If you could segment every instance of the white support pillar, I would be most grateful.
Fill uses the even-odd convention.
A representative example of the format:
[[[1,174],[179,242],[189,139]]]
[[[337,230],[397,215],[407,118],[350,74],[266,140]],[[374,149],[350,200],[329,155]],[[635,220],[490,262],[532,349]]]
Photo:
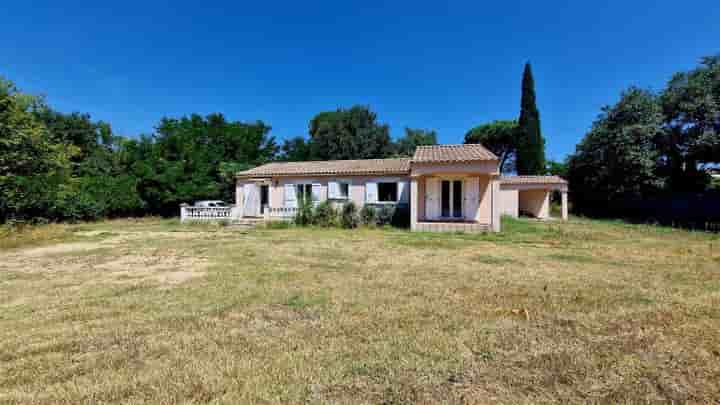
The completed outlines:
[[[501,218],[500,195],[500,181],[496,178],[491,180],[491,227],[493,232],[501,232]]]
[[[567,190],[563,190],[562,192],[561,190],[561,200],[562,218],[563,222],[568,220],[568,201]]]
[[[186,203],[182,203],[181,205],[180,203],[180,211],[181,223],[186,221],[188,217],[187,211],[187,207],[190,206]]]
[[[410,208],[411,230],[415,230],[417,228],[419,208],[418,203],[418,179],[412,176],[410,184]]]

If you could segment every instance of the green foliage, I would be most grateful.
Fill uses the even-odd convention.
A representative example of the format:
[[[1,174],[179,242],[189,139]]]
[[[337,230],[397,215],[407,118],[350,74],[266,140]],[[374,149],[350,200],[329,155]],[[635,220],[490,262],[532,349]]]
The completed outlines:
[[[688,72],[681,72],[674,75],[661,95],[659,101],[665,117],[665,132],[658,140],[657,144],[663,157],[660,169],[662,174],[668,177],[668,187],[675,191],[701,191],[705,189],[710,180],[704,171],[699,168],[699,164],[720,163],[720,55],[703,58],[700,66]]]
[[[522,87],[521,110],[518,122],[519,129],[516,166],[517,173],[521,175],[536,175],[543,174],[545,162],[545,142],[541,134],[540,117],[536,104],[535,86],[530,64],[526,63],[522,81]]]
[[[303,195],[299,197],[297,202],[298,204],[297,210],[293,221],[296,225],[303,226],[311,225],[314,219],[313,210],[313,204],[311,198]]]
[[[321,202],[317,205],[313,211],[312,218],[312,223],[319,226],[324,227],[329,227],[338,226],[340,222],[337,210],[332,206],[330,202],[326,200]]]
[[[492,122],[474,127],[465,134],[464,144],[481,144],[500,158],[500,168],[502,173],[509,173],[514,171],[518,145],[519,135],[519,131],[517,121],[511,120],[497,120]]]
[[[131,147],[135,162],[132,168],[135,175],[142,179],[138,186],[141,197],[146,203],[150,212],[165,215],[174,215],[180,203],[206,199],[220,199],[231,202],[234,198],[234,170],[255,166],[273,158],[278,149],[273,138],[268,136],[270,127],[261,122],[250,123],[228,122],[222,114],[211,114],[205,117],[194,114],[180,119],[163,118],[152,138],[143,137]]]
[[[366,106],[355,106],[349,109],[339,109],[335,111],[319,113],[310,121],[310,141],[313,158],[321,160],[359,159],[384,158],[390,153],[391,145],[388,125],[377,123],[377,115]]]
[[[285,140],[281,148],[281,153],[278,160],[293,162],[296,161],[306,161],[313,160],[312,149],[310,143],[300,136]]]
[[[411,157],[414,155],[415,151],[418,146],[435,145],[437,144],[437,134],[435,130],[405,128],[405,135],[397,140],[392,148],[394,156],[405,157]]]
[[[358,215],[357,208],[354,202],[350,201],[342,206],[340,221],[342,227],[348,229],[356,228],[358,225],[360,220]]]
[[[153,214],[176,215],[179,203],[205,199],[234,200],[234,177],[237,172],[274,159],[278,148],[273,138],[269,136],[270,127],[261,122],[247,123],[227,121],[222,114],[162,119],[154,135],[128,139],[115,135],[107,123],[92,121],[88,114],[75,113],[65,114],[53,110],[39,98],[21,93],[8,81],[0,79],[0,222],[15,220],[76,220],[115,216]]]
[[[54,142],[49,135],[47,129],[34,113],[45,107],[41,99],[19,92],[12,83],[0,78],[0,223],[10,219],[24,220],[38,218],[47,218],[62,184],[71,177],[71,158],[77,153],[77,149],[65,144]]]
[[[394,216],[395,211],[395,207],[393,206],[384,205],[377,210],[375,215],[377,224],[382,226],[391,224]]]
[[[376,211],[375,207],[368,205],[364,205],[359,213],[360,218],[360,222],[364,225],[368,225],[372,226],[377,224]]]
[[[575,154],[569,158],[568,166],[570,187],[574,210],[586,214],[602,214],[612,207],[612,202],[619,199],[638,198],[652,193],[662,188],[662,182],[656,174],[656,164],[659,154],[653,143],[662,130],[662,113],[656,98],[651,92],[631,87],[621,95],[621,99],[616,105],[603,108],[603,112],[594,124],[589,132],[577,147]]]

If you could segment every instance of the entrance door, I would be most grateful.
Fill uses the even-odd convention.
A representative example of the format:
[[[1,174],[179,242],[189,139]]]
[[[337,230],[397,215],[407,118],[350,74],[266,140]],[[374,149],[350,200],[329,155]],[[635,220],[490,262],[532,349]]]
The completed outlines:
[[[451,182],[445,180],[441,182],[441,217],[446,218],[451,217],[451,206],[450,202],[451,196]]]
[[[254,217],[259,216],[260,210],[258,187],[252,183],[248,183],[243,186],[244,197],[243,216]]]
[[[463,182],[459,180],[455,180],[452,187],[453,193],[453,218],[462,218],[463,216],[462,208],[463,208],[462,200],[463,190]]]
[[[260,188],[260,211],[262,215],[268,207],[269,209],[269,185],[261,185]]]
[[[459,219],[463,217],[462,207],[463,209],[463,182],[460,180],[443,180],[441,183],[441,218],[454,218]]]

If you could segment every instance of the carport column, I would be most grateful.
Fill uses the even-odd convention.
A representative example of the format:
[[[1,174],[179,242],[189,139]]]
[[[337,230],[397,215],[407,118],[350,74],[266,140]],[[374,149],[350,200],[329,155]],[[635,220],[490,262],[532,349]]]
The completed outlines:
[[[562,192],[561,190],[561,202],[562,216],[562,220],[565,221],[568,219],[568,203],[567,190],[563,190]]]
[[[501,232],[501,220],[500,197],[500,181],[496,178],[491,180],[491,224],[493,232]]]
[[[410,188],[410,208],[411,230],[415,230],[417,228],[418,216],[418,181],[417,177],[411,177]]]

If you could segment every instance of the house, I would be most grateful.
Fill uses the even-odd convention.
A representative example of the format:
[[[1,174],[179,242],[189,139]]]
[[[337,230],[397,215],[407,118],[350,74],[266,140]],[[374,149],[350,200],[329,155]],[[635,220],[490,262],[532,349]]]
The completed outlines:
[[[562,219],[567,219],[567,181],[555,176],[500,176],[498,157],[480,144],[419,146],[412,158],[269,163],[237,174],[236,193],[236,205],[242,217],[271,219],[292,217],[297,209],[299,196],[305,196],[315,202],[328,200],[336,204],[352,201],[360,208],[368,203],[377,207],[387,205],[409,206],[412,230],[425,231],[500,231],[500,216],[526,214],[545,219],[550,217],[550,193],[560,191],[562,198]]]

